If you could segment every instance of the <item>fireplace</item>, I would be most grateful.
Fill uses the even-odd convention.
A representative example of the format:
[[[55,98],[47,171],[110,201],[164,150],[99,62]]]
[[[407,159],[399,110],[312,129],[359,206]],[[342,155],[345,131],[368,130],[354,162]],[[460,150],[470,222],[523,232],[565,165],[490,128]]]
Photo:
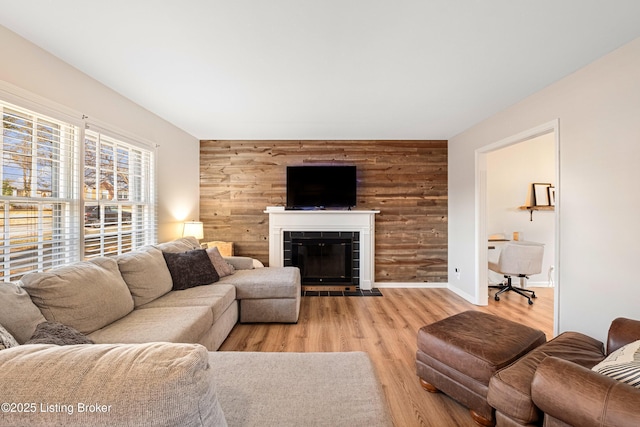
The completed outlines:
[[[291,265],[291,234],[296,233],[303,233],[301,237],[314,237],[313,233],[322,233],[321,236],[327,238],[352,238],[352,275],[350,283],[340,282],[336,285],[317,284],[304,286],[325,286],[321,290],[333,290],[328,286],[335,286],[335,290],[343,291],[346,286],[358,287],[362,290],[372,290],[374,282],[375,215],[380,211],[372,210],[318,210],[308,211],[286,210],[282,207],[267,207],[266,212],[269,216],[269,266],[280,266]]]
[[[283,254],[285,266],[296,266],[300,269],[302,283],[304,290],[326,290],[355,291],[359,283],[359,232],[351,232],[285,231],[283,235]]]

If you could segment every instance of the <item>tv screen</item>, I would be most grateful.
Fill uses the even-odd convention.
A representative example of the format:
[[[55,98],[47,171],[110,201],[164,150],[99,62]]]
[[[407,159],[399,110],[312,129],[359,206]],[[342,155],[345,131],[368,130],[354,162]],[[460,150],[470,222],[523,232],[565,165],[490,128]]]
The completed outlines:
[[[293,209],[350,208],[356,206],[356,166],[287,166],[287,209]]]

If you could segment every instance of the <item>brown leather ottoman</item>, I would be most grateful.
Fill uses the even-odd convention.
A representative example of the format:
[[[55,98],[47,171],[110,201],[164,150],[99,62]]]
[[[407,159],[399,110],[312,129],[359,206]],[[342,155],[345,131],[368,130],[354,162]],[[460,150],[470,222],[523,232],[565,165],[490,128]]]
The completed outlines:
[[[476,311],[466,311],[420,328],[417,338],[416,369],[422,385],[426,390],[433,392],[441,391],[468,408],[474,421],[480,425],[489,426],[494,424],[494,410],[487,402],[488,383],[493,374],[546,341],[546,337],[543,332],[500,317]]]

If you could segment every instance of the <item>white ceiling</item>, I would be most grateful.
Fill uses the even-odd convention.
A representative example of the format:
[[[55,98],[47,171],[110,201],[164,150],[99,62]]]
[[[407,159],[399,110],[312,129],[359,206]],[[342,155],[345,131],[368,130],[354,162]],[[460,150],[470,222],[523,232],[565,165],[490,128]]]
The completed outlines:
[[[410,0],[161,0],[0,0],[0,23],[199,139],[448,139],[480,121],[569,74],[640,35],[640,0]]]

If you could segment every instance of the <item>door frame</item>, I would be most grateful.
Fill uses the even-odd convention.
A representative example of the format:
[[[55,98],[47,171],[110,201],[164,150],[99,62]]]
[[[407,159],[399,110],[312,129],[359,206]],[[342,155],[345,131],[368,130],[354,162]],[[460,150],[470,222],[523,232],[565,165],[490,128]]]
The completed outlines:
[[[553,276],[554,288],[554,334],[558,333],[559,301],[560,284],[558,278],[561,267],[560,252],[560,214],[561,202],[559,118],[479,148],[475,150],[475,224],[476,234],[475,238],[476,264],[475,272],[477,304],[482,305],[488,305],[488,276],[487,229],[487,154],[494,151],[550,133],[554,133],[555,153],[555,185],[556,189],[554,214],[555,220],[555,251]]]

